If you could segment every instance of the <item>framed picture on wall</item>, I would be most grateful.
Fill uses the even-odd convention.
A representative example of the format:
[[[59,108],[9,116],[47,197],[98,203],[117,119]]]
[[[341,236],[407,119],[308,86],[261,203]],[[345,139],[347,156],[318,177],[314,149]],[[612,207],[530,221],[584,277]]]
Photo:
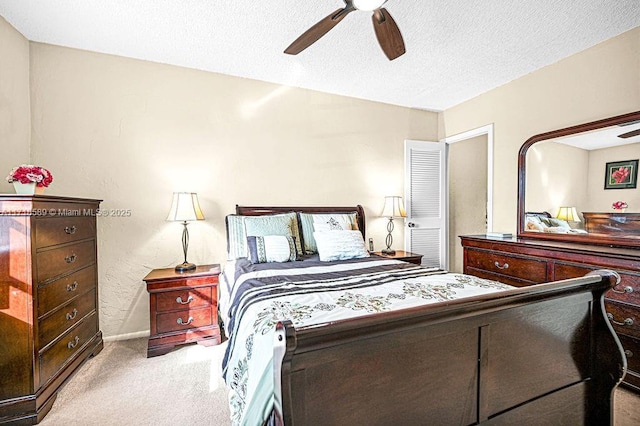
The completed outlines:
[[[631,189],[636,188],[637,184],[638,170],[639,159],[634,160],[611,162],[606,163],[605,180],[604,189]]]

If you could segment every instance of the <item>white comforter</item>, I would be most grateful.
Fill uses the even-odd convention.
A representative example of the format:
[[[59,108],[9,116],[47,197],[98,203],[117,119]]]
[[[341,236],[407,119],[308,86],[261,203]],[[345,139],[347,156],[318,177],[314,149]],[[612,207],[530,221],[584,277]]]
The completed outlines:
[[[273,349],[274,334],[276,322],[288,319],[297,327],[412,307],[499,291],[512,288],[507,285],[470,276],[423,268],[402,262],[373,257],[352,262],[293,262],[288,266],[278,265],[278,269],[268,269],[244,263],[236,273],[226,273],[227,278],[235,276],[234,282],[227,291],[231,305],[222,307],[227,332],[230,338],[223,368],[226,382],[230,389],[229,399],[233,423],[237,425],[260,425],[275,412],[281,412],[281,407],[274,396]]]

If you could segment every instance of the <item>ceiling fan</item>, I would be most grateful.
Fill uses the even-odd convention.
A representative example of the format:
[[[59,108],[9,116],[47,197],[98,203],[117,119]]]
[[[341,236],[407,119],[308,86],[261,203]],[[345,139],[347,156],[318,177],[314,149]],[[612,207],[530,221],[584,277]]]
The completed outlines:
[[[344,0],[345,4],[345,8],[336,10],[310,28],[300,36],[289,46],[285,49],[284,53],[296,55],[310,46],[331,30],[345,17],[350,13],[356,10],[373,11],[372,20],[374,28],[379,44],[389,60],[394,60],[405,53],[405,47],[403,39],[399,29],[397,25],[387,10],[381,6],[388,0]]]
[[[640,128],[634,130],[618,135],[619,138],[629,138],[633,137],[638,136],[640,135]],[[631,122],[622,124],[621,126],[633,125],[640,124],[640,120],[638,120]]]

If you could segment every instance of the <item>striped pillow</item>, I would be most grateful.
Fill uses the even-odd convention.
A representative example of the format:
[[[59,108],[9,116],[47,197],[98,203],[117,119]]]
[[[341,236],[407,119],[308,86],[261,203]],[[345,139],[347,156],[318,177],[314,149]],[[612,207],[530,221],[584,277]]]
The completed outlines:
[[[295,241],[295,237],[290,236],[272,235],[270,236],[251,236],[247,237],[247,243],[249,255],[249,259],[252,263],[287,262],[297,260],[297,253]]]

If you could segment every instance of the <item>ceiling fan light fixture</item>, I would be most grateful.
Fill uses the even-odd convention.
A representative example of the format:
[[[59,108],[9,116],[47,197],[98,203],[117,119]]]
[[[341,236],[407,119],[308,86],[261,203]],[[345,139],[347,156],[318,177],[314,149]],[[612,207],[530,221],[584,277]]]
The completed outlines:
[[[353,0],[353,5],[356,9],[366,11],[372,11],[377,9],[381,7],[388,0]]]

